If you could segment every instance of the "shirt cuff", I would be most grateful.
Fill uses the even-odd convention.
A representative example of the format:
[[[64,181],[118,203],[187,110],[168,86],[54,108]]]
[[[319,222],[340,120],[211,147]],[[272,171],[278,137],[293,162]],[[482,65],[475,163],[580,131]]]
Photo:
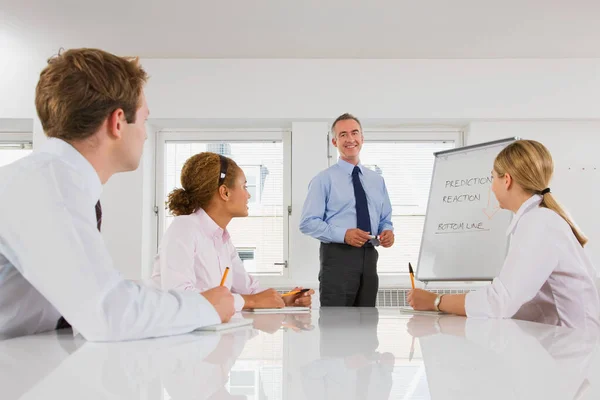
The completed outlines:
[[[488,307],[487,291],[487,287],[486,287],[473,291],[467,293],[465,297],[465,312],[467,317],[489,317],[489,313],[485,311]]]
[[[183,297],[189,295],[199,301],[199,320],[200,324],[197,326],[200,327],[214,325],[221,323],[221,319],[218,313],[212,304],[202,295],[200,295],[193,291],[185,291],[180,293]]]
[[[245,301],[241,294],[233,294],[234,299],[234,303],[235,311],[238,312],[242,311],[243,308],[245,304]]]
[[[332,233],[332,242],[337,243],[345,243],[345,236],[347,229],[338,227],[332,227],[331,231]]]
[[[381,229],[379,233],[380,234],[384,231],[388,230],[394,232],[394,227],[391,225],[385,224],[387,225],[384,225]]]

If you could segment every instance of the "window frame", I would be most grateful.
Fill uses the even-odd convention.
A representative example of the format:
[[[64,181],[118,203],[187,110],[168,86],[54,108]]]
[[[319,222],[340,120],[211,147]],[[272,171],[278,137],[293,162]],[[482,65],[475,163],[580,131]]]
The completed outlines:
[[[262,279],[267,277],[276,280],[286,280],[290,277],[289,268],[290,219],[291,197],[291,130],[281,129],[224,129],[163,129],[157,132],[156,138],[155,161],[155,190],[154,211],[157,218],[156,226],[157,240],[157,252],[163,236],[165,213],[165,206],[159,204],[164,195],[165,183],[165,151],[167,143],[220,142],[232,143],[249,142],[282,142],[283,154],[283,244],[282,274],[265,274],[261,273],[255,274]],[[233,241],[235,246],[235,237]]]
[[[380,143],[383,142],[429,142],[452,141],[455,143],[455,148],[462,147],[465,142],[465,132],[462,128],[452,127],[422,127],[390,128],[382,128],[363,126],[364,143],[371,141]],[[407,271],[406,273],[395,274],[379,273],[379,289],[389,288],[410,287],[410,279]],[[328,133],[328,150],[329,166],[334,165],[338,160],[339,154],[336,147],[332,143],[332,132]]]
[[[33,134],[24,132],[4,132],[0,131],[0,151],[7,150],[28,150],[33,151]]]
[[[18,148],[21,144],[21,149],[26,150],[33,150],[33,137],[32,133],[20,133],[4,132],[0,132],[0,147],[8,145],[18,145],[14,148]]]

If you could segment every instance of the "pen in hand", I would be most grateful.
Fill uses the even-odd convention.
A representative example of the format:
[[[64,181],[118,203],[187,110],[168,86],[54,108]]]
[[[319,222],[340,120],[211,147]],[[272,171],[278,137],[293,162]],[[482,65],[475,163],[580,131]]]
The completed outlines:
[[[226,267],[226,268],[221,281],[220,284],[220,286],[224,286],[224,284],[226,280],[230,268],[228,267]]]
[[[412,289],[415,289],[414,277],[414,273],[410,261],[409,264],[409,274],[411,279],[411,283]]]
[[[288,292],[284,294],[282,294],[282,297],[288,296],[300,293],[303,293],[308,291],[311,289],[300,289],[302,290],[297,290]]]

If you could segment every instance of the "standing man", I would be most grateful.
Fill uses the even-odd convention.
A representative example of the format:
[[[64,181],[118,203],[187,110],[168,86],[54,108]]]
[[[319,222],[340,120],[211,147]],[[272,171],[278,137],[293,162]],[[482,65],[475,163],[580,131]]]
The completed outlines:
[[[391,220],[392,208],[384,180],[380,175],[360,164],[359,154],[364,140],[361,125],[358,119],[347,112],[336,119],[331,128],[333,145],[337,147],[340,154],[339,162],[318,174],[310,183],[307,197],[304,204],[300,225],[300,231],[321,241],[319,283],[321,306],[342,306],[375,307],[378,288],[377,264],[378,253],[373,244],[378,242],[372,238],[378,235],[380,244],[384,247],[391,247],[394,242],[393,226]]]

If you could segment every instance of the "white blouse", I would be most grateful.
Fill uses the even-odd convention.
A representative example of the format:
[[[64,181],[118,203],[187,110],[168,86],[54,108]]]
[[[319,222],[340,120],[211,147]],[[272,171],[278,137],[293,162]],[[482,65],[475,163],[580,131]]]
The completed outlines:
[[[540,195],[534,195],[523,204],[515,215],[507,231],[510,236],[510,246],[502,269],[498,277],[494,279],[491,285],[467,294],[465,303],[466,313],[468,317],[513,318],[575,328],[596,329],[600,328],[600,301],[596,282],[597,272],[566,221],[553,211],[539,206],[542,199]]]
[[[247,273],[237,252],[231,241],[229,233],[218,226],[202,208],[192,214],[175,217],[164,236],[155,259],[152,277],[153,283],[164,290],[174,289],[178,290],[200,292],[219,286],[226,267],[231,268],[224,284],[230,289],[234,296],[236,311],[241,311],[245,303],[242,294],[254,294],[262,291],[257,280]]]

